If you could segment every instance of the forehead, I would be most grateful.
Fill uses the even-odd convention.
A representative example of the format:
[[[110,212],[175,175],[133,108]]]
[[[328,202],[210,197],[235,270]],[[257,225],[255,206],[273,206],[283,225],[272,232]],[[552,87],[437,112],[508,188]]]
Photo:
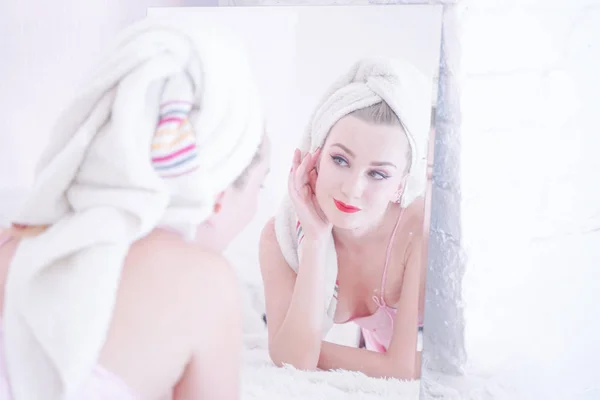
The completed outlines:
[[[333,126],[327,139],[326,145],[340,143],[347,147],[355,154],[357,158],[367,158],[371,161],[388,161],[397,162],[401,159],[405,159],[410,146],[403,128],[397,124],[396,126],[372,124],[364,121],[353,116],[346,116],[341,119]]]

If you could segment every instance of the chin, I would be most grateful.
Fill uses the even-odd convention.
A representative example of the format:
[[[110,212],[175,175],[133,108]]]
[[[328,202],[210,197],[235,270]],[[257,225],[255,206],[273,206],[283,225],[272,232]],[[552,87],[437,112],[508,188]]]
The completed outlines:
[[[335,228],[342,229],[353,229],[360,228],[364,223],[363,218],[358,214],[362,213],[360,212],[353,214],[344,213],[336,208],[333,208],[323,212],[331,223]]]
[[[362,211],[355,213],[346,213],[338,209],[333,203],[333,199],[329,197],[326,197],[324,202],[323,199],[318,199],[319,206],[330,223],[335,227],[341,229],[353,229],[359,227],[362,220],[363,220]]]
[[[351,221],[341,221],[338,223],[334,223],[332,224],[334,228],[342,230],[349,230],[347,231],[359,229],[361,226],[360,224],[349,222]]]

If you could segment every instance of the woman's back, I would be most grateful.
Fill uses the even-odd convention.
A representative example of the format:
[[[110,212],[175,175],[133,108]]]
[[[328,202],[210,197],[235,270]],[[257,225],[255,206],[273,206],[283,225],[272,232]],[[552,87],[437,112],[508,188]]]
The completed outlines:
[[[101,373],[107,386],[123,383],[133,392],[145,399],[170,398],[171,390],[181,380],[181,390],[196,390],[200,384],[191,369],[195,357],[203,348],[203,340],[210,341],[201,330],[202,326],[222,323],[222,310],[216,307],[206,307],[207,304],[215,304],[215,299],[224,299],[228,304],[234,290],[235,276],[221,256],[185,242],[177,235],[161,230],[156,230],[132,246],[126,258],[117,295],[112,322],[94,375]],[[18,244],[18,239],[12,239],[0,248],[0,307],[4,308],[4,288],[9,265]],[[86,399],[90,394],[82,394]]]

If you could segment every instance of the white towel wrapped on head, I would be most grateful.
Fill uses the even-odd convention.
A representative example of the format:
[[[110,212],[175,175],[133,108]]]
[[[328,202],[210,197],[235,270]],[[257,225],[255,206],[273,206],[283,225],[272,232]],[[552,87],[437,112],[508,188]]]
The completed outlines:
[[[430,128],[430,115],[432,107],[432,81],[428,80],[415,66],[403,60],[379,58],[366,58],[358,61],[330,87],[313,114],[299,147],[302,153],[313,152],[319,147],[323,146],[332,127],[343,117],[353,112],[385,101],[397,115],[407,135],[411,149],[412,157],[409,171],[401,202],[401,207],[406,207],[423,194],[426,184],[427,151]],[[302,252],[302,246],[298,244],[301,234],[301,229],[290,198],[286,195],[279,211],[275,218],[275,233],[283,255],[292,269],[297,273]],[[334,295],[338,270],[337,256],[332,235],[327,244],[325,278],[326,289],[324,306],[326,310],[323,335],[327,333],[333,324],[333,319],[337,302]]]
[[[8,372],[15,400],[48,400],[63,399],[75,392],[90,374],[98,359],[110,324],[123,261],[131,244],[160,225],[171,227],[192,239],[196,228],[211,214],[216,196],[240,175],[259,147],[264,131],[260,99],[242,43],[216,26],[185,26],[178,22],[145,20],[127,29],[59,121],[39,166],[39,175],[13,223],[50,226],[40,236],[23,239],[16,252],[9,271],[3,317]]]

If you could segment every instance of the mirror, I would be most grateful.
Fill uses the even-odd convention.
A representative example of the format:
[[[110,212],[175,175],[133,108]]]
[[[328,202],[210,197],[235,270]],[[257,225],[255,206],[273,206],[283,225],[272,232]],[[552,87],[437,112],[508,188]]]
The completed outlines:
[[[371,398],[386,392],[402,398],[418,398],[421,361],[425,287],[430,214],[435,110],[440,52],[442,8],[437,6],[332,7],[255,7],[160,9],[150,10],[149,15],[173,15],[201,25],[203,20],[218,20],[234,29],[245,39],[264,100],[265,115],[271,146],[271,171],[260,197],[258,214],[226,252],[236,267],[245,290],[245,343],[248,356],[245,366],[245,394],[261,390],[274,398],[285,397],[282,381],[297,395],[323,395],[327,391],[345,398]],[[284,364],[292,365],[295,369],[277,367]]]

